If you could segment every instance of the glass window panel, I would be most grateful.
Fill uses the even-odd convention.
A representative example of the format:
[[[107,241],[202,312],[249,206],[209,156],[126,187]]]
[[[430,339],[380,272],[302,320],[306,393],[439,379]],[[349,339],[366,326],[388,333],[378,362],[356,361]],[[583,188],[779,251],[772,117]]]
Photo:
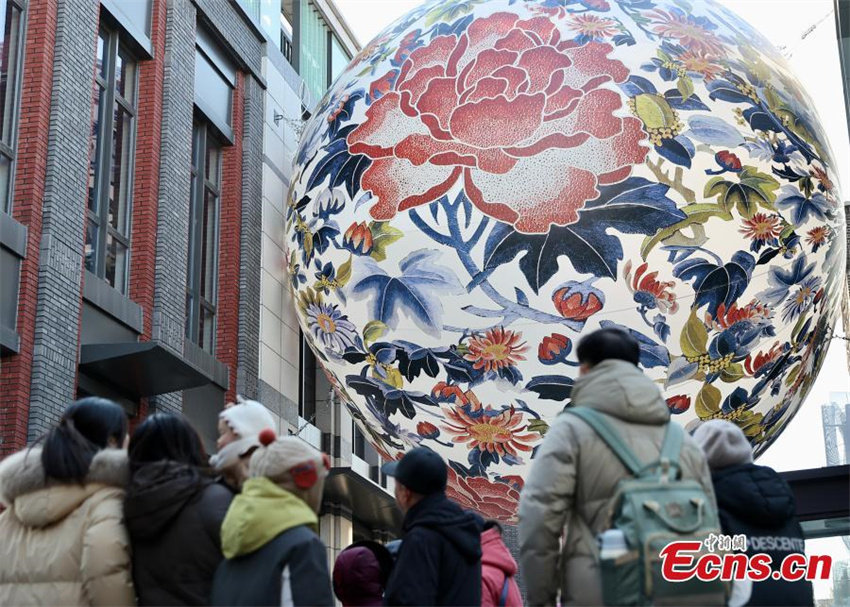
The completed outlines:
[[[309,0],[300,0],[300,20],[301,24],[299,50],[299,72],[314,98],[318,99],[322,97],[327,86],[327,56],[328,50],[327,29],[322,19]]]
[[[97,51],[96,66],[98,70],[98,74],[103,78],[106,78],[106,70],[107,66],[106,59],[106,51],[108,47],[108,41],[105,32],[100,32],[97,41]]]
[[[201,101],[204,110],[214,115],[208,117],[214,121],[220,121],[229,127],[231,123],[231,117],[232,89],[230,85],[213,66],[207,58],[200,51],[196,49],[195,80],[195,99]]]
[[[98,208],[98,202],[96,198],[96,186],[98,173],[99,159],[99,138],[102,98],[102,90],[99,84],[95,81],[91,114],[92,125],[89,146],[89,168],[88,191],[88,206],[92,211],[97,212]]]
[[[89,220],[87,227],[85,248],[84,252],[86,269],[93,273],[97,272],[96,263],[96,255],[98,235],[98,226],[93,222]]]
[[[202,224],[201,263],[201,277],[200,294],[206,299],[211,302],[215,301],[215,287],[217,227],[218,200],[216,194],[207,189],[205,192]]]
[[[19,9],[6,0],[0,0],[0,16],[3,20],[2,33],[2,40],[0,40],[0,139],[12,147],[13,141],[13,129],[15,114],[14,108],[17,101],[16,87],[19,65],[19,43],[21,13]]]
[[[106,247],[105,273],[104,277],[107,283],[123,293],[125,290],[127,262],[127,248],[121,243],[111,234],[107,234]]]
[[[9,212],[9,200],[10,184],[12,168],[12,160],[4,154],[0,153],[0,200],[2,200],[2,204],[0,207],[5,212]]]
[[[350,60],[350,58],[342,45],[336,37],[332,35],[331,40],[331,64],[330,85],[342,73],[347,66]]]
[[[136,64],[124,49],[119,49],[116,64],[115,87],[116,93],[126,100],[133,106],[135,102],[135,74]]]
[[[199,322],[199,340],[198,345],[205,350],[211,353],[213,352],[214,332],[214,315],[211,311],[204,307],[202,307]]]
[[[206,151],[206,170],[205,174],[206,180],[218,187],[220,184],[220,171],[221,149],[214,140],[208,139],[208,143]]]
[[[120,104],[116,103],[114,109],[112,152],[112,166],[110,176],[109,201],[109,223],[122,234],[128,234],[128,215],[131,159],[132,127],[132,117]]]

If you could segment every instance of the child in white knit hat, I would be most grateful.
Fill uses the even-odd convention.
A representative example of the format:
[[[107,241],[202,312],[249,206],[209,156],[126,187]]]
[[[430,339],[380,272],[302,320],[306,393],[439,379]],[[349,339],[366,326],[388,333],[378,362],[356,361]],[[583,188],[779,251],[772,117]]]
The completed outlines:
[[[334,602],[325,546],[318,536],[318,518],[325,479],[329,470],[329,459],[298,437],[276,437],[273,430],[267,429],[259,434],[260,445],[251,457],[248,479],[244,482],[241,494],[235,497],[222,526],[222,550],[226,559],[219,567],[213,584],[212,605],[258,605],[333,606]]]
[[[248,466],[252,452],[260,445],[259,434],[266,429],[274,430],[275,422],[267,408],[257,401],[247,400],[237,397],[237,403],[228,405],[219,415],[218,429],[219,433],[217,444],[218,453],[210,458],[210,462],[214,469],[222,476],[224,481],[233,491],[238,492],[248,475]]]

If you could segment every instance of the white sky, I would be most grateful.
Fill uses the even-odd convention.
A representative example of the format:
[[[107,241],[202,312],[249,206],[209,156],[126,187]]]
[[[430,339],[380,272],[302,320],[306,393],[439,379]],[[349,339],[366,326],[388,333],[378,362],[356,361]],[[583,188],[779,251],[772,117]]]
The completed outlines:
[[[835,156],[835,169],[845,200],[850,196],[850,144],[845,111],[832,0],[718,0],[757,28],[777,46],[785,46],[792,53],[790,63],[798,77],[813,99]],[[828,402],[830,392],[850,392],[845,343],[836,339],[830,348],[824,367],[805,404],[784,432],[759,460],[760,464],[786,470],[820,467],[826,465],[821,418],[821,405]],[[364,45],[389,24],[423,2],[419,0],[334,0],[354,33]],[[831,538],[826,540],[819,540],[809,547],[810,552],[831,553],[837,558],[847,559],[847,553],[839,540]],[[828,598],[828,582],[816,585],[816,598]],[[802,32],[819,22],[818,26],[805,39],[801,39]]]

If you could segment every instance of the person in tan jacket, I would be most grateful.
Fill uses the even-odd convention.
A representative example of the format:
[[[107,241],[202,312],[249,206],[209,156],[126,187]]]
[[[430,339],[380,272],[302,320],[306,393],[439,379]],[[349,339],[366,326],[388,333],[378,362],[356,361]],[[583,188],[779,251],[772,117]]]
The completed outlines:
[[[109,400],[91,397],[74,402],[67,410],[59,425],[48,434],[42,448],[27,449],[6,458],[0,465],[0,501],[6,508],[0,519],[0,605],[77,605],[82,606],[111,605],[115,606],[136,605],[131,575],[128,534],[122,522],[124,489],[129,477],[127,454],[123,448],[127,432],[126,416],[121,407]]]
[[[521,495],[519,511],[520,565],[525,581],[528,605],[555,605],[559,595],[561,605],[603,605],[596,536],[607,529],[617,484],[629,475],[623,464],[587,424],[574,415],[562,415],[551,425],[535,458]],[[640,347],[633,337],[620,330],[607,328],[590,334],[581,340],[577,349],[582,374],[572,388],[571,405],[591,408],[607,415],[607,421],[636,456],[647,463],[657,460],[670,415],[667,405],[657,386],[640,371]],[[685,436],[680,455],[682,477],[697,480],[713,502],[714,496],[710,472],[703,453],[690,436]]]

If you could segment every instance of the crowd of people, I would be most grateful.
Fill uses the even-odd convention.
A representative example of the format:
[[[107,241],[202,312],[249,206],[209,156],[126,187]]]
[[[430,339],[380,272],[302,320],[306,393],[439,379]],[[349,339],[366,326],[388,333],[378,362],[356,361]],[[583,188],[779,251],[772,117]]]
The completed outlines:
[[[446,496],[448,466],[436,452],[418,447],[382,469],[395,479],[395,499],[404,516],[400,539],[385,545],[371,541],[357,542],[339,553],[331,574],[327,549],[318,535],[319,515],[330,459],[296,436],[276,436],[271,414],[257,401],[239,401],[220,413],[217,454],[208,458],[199,435],[180,414],[152,414],[130,433],[124,409],[107,399],[89,397],[74,402],[42,442],[0,461],[0,605],[263,605],[332,606],[423,605],[614,605],[631,580],[611,577],[638,552],[623,544],[626,558],[607,561],[598,539],[615,529],[628,539],[638,532],[623,523],[624,496],[650,490],[676,514],[670,486],[693,503],[698,521],[690,530],[709,528],[714,520],[722,533],[791,538],[769,552],[776,563],[802,545],[802,530],[795,520],[792,491],[774,470],[754,464],[749,443],[737,425],[717,419],[701,424],[691,436],[678,429],[657,386],[639,371],[639,345],[626,333],[605,329],[584,337],[577,350],[582,375],[573,387],[571,407],[552,424],[536,456],[522,492],[519,513],[519,566],[505,545],[502,526],[463,509]],[[811,583],[768,580],[717,592],[681,591],[673,604],[813,605]],[[658,598],[641,586],[642,596],[622,604]],[[523,594],[516,579],[523,572]]]

